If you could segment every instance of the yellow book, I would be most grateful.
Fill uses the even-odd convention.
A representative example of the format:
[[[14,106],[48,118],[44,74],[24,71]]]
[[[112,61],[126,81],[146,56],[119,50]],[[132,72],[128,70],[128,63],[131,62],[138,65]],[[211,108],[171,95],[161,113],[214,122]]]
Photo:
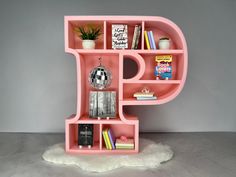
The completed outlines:
[[[108,143],[106,138],[105,131],[104,129],[102,132],[104,141],[105,143],[106,149],[109,149]]]
[[[112,146],[110,141],[108,133],[108,129],[106,129],[105,132],[105,138],[107,141],[109,151],[110,150],[112,150]]]
[[[147,49],[150,49],[150,45],[147,33],[147,31],[144,31],[144,35],[146,43]]]

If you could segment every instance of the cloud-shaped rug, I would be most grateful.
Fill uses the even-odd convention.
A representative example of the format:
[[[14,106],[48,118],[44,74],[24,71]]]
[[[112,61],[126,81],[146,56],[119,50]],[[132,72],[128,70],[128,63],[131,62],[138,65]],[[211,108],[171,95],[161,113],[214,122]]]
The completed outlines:
[[[42,156],[44,160],[57,164],[71,165],[75,165],[79,167],[84,170],[92,172],[103,172],[123,167],[128,167],[145,169],[158,167],[161,163],[170,160],[173,156],[173,152],[169,146],[158,143],[158,144],[153,141],[145,139],[140,139],[140,153],[136,154],[128,155],[82,155],[84,154],[73,155],[65,153],[64,147],[64,143],[56,144],[50,147],[46,150]]]

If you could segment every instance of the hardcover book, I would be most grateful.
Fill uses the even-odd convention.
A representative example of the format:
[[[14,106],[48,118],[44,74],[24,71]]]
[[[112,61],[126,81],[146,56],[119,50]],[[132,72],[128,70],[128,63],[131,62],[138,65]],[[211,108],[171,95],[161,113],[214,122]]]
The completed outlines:
[[[128,48],[128,25],[122,24],[113,24],[112,27],[112,48],[115,49],[124,49]]]
[[[172,65],[172,55],[157,55],[155,61],[157,62],[157,66],[155,68],[155,72],[154,70],[155,75],[157,78],[158,79],[171,79],[172,77],[172,68],[171,63]]]
[[[141,97],[136,97],[137,100],[156,100],[158,98],[156,96],[148,97],[143,97],[139,96]]]
[[[136,97],[153,97],[154,93],[155,92],[149,92],[147,93],[143,92],[136,92],[136,94],[135,92],[133,96]]]
[[[148,37],[147,31],[144,31],[144,36],[146,45],[148,50],[150,49],[150,43]]]
[[[113,150],[114,148],[115,150],[115,140],[112,132],[111,129],[108,129],[108,136]]]
[[[134,139],[122,138],[118,138],[120,139],[117,139],[115,145],[117,150],[118,149],[133,149],[134,147]]]
[[[106,146],[106,149],[111,150],[112,150],[112,146],[110,141],[109,140],[108,129],[104,129],[106,130],[103,130],[102,134],[103,134],[104,141]]]
[[[150,31],[151,42],[154,50],[156,50],[156,46],[154,36],[152,31]]]
[[[134,33],[132,43],[131,49],[138,49],[138,45],[140,40],[141,29],[141,25],[135,25]]]
[[[154,49],[153,46],[152,40],[151,37],[150,31],[147,32],[148,38],[148,40],[150,45],[150,49]]]
[[[78,127],[78,145],[84,146],[88,146],[89,145],[93,146],[93,124],[79,124]]]

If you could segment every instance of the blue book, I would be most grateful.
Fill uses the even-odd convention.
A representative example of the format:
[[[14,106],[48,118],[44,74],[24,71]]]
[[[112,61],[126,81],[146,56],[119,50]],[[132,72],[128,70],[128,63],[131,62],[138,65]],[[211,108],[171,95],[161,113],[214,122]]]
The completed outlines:
[[[112,149],[115,149],[115,141],[112,131],[111,133],[111,129],[108,130],[108,135],[111,145],[112,145]]]
[[[152,42],[151,37],[150,31],[146,32],[148,33],[148,37],[150,45],[150,48],[153,49],[154,49],[153,46]]]
[[[151,41],[152,45],[154,50],[156,50],[156,46],[153,33],[154,32],[150,31]]]
[[[140,100],[156,100],[158,98],[155,96],[151,97],[138,97],[135,99]]]

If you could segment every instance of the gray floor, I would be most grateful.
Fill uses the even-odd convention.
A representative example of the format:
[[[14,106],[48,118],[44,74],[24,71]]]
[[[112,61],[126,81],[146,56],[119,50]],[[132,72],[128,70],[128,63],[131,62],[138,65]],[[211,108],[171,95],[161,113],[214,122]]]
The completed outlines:
[[[139,177],[144,176],[155,177],[153,176],[164,177],[236,177],[236,133],[175,133],[141,134],[141,137],[151,139],[155,141],[170,145],[176,154],[171,161],[163,164],[158,169],[144,170],[126,169],[122,168],[114,171],[101,174],[83,172],[79,168],[67,166],[59,166],[43,161],[41,157],[42,154],[48,146],[64,141],[64,134],[36,134],[4,133],[0,133],[0,177],[66,177],[99,176],[103,177],[107,176],[126,177],[124,176],[133,177],[131,176]]]

